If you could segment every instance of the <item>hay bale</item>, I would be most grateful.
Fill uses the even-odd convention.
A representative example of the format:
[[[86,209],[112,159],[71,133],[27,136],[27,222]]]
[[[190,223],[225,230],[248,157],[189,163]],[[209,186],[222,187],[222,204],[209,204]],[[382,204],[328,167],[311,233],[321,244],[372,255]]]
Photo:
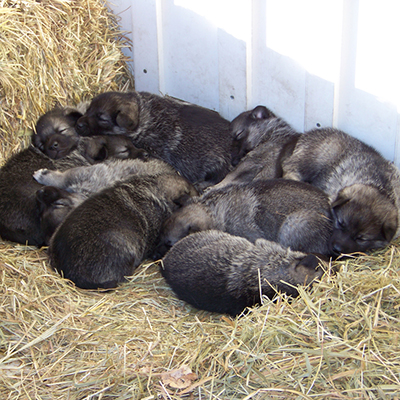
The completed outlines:
[[[244,317],[235,319],[196,310],[176,298],[163,279],[156,264],[142,265],[126,284],[111,292],[80,290],[49,269],[45,250],[0,241],[0,399],[7,399],[227,399],[398,399],[400,391],[400,361],[398,352],[400,337],[400,240],[373,254],[335,262],[340,271],[335,276],[329,270],[312,291],[301,290],[299,298],[292,300],[279,294],[274,301],[267,300]],[[56,105],[76,103],[105,90],[121,89],[132,85],[120,49],[128,43],[117,29],[115,19],[100,2],[91,0],[77,1],[2,1],[0,11],[1,92],[0,129],[3,159],[27,143],[29,131],[39,115]]]
[[[133,88],[133,78],[128,72],[121,48],[131,45],[119,29],[116,18],[100,0],[53,1],[49,0],[39,1],[29,0],[13,1],[0,1],[0,103],[0,138],[2,145],[0,164],[12,153],[29,143],[30,131],[40,115],[57,105],[76,104],[106,90],[116,90]]]

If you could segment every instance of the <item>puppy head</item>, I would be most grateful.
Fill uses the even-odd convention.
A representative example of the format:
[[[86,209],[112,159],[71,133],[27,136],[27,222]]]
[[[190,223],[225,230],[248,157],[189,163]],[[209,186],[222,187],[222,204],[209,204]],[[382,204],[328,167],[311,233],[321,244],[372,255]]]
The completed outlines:
[[[58,188],[50,186],[44,186],[36,192],[36,197],[39,207],[41,229],[44,235],[44,241],[45,245],[49,245],[51,236],[52,236],[58,226],[62,223],[65,218],[76,206],[76,200],[74,194]]]
[[[174,211],[188,203],[189,200],[193,197],[197,197],[199,194],[193,185],[185,178],[178,174],[161,174],[156,177],[158,187],[162,193],[164,198],[170,205],[172,210]]]
[[[193,233],[205,230],[211,229],[215,226],[212,218],[204,207],[200,204],[192,203],[194,204],[189,204],[174,212],[164,223],[161,230],[157,247],[155,253],[157,257],[161,257],[177,242],[181,239]]]
[[[139,123],[139,96],[134,92],[125,93],[119,92],[106,92],[95,97],[90,104],[85,114],[78,120],[77,127],[78,133],[83,136],[118,134],[124,134],[135,131]]]
[[[259,129],[262,122],[276,116],[270,110],[263,106],[256,106],[253,110],[242,113],[231,122],[230,128],[233,139],[231,154],[232,165],[236,166],[239,162],[241,158],[255,147],[258,138],[261,138],[262,131]]]
[[[341,190],[331,206],[333,215],[334,225],[333,233],[330,242],[331,251],[336,254],[359,252],[363,252],[372,249],[386,246],[392,239],[396,232],[398,224],[398,213],[396,208],[390,200],[373,187],[359,184],[355,184]]]
[[[58,159],[64,157],[69,154],[72,150],[76,148],[78,141],[78,136],[75,127],[78,120],[82,115],[79,111],[73,108],[68,107],[64,108],[56,108],[46,113],[39,118],[36,124],[34,133],[32,135],[32,144],[49,157],[53,159]]]

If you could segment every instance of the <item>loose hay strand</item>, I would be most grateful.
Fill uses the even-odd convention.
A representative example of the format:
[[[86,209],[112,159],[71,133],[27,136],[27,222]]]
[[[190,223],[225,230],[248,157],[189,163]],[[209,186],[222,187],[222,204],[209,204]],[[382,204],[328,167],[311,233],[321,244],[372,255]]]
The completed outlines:
[[[80,398],[138,398],[302,399],[327,398],[339,399],[358,398],[392,399],[399,395],[400,385],[400,320],[399,316],[400,292],[400,250],[398,242],[373,254],[337,263],[340,269],[336,276],[325,276],[310,289],[300,289],[300,296],[293,300],[279,293],[274,302],[265,298],[263,306],[253,308],[248,314],[236,319],[196,310],[176,298],[161,276],[158,264],[143,264],[126,283],[112,292],[80,290],[48,269],[46,251],[2,242],[0,251],[1,329],[0,394],[2,398]],[[168,373],[180,371],[181,387],[171,387]]]

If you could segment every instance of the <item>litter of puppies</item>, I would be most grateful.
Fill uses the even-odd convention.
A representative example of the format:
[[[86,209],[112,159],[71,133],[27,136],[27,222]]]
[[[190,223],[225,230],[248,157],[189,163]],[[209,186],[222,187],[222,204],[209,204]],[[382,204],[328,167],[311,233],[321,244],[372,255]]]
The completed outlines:
[[[196,280],[205,283],[194,304],[209,310],[220,310],[235,315],[260,302],[267,283],[289,294],[298,292],[280,283],[286,277],[293,284],[311,284],[315,277],[320,277],[316,255],[335,258],[346,254],[384,247],[399,234],[400,171],[372,148],[342,132],[328,127],[300,134],[295,132],[285,121],[263,106],[242,113],[230,124],[213,111],[186,102],[142,92],[104,92],[80,109],[68,107],[51,110],[39,118],[31,138],[33,146],[12,157],[0,171],[2,181],[0,201],[2,221],[0,234],[3,238],[35,245],[49,245],[50,266],[81,288],[114,288],[132,274],[139,264],[149,257],[160,258],[172,247],[172,253],[165,256],[165,275],[173,267],[167,280],[176,292],[192,295]],[[303,259],[311,256],[313,268],[296,268],[297,261],[276,261],[276,246],[263,245],[266,272],[258,265],[261,281],[257,283],[255,270],[250,273],[229,253],[243,241],[225,236],[220,245],[231,250],[212,258],[218,247],[208,245],[199,256],[199,261],[182,262],[201,245],[184,237],[198,232],[216,230],[247,239],[256,246],[244,246],[248,259],[257,263],[258,244],[273,241],[283,246],[280,252],[284,260],[287,251],[303,252]],[[250,294],[243,288],[229,289],[231,268],[236,268],[234,282],[241,271]],[[232,308],[221,305],[235,300],[229,294],[232,290],[242,294],[247,300],[241,300]],[[215,265],[210,271],[200,261],[207,254]],[[271,260],[282,267],[279,274],[271,274]],[[220,276],[213,295],[210,286]],[[204,271],[204,275],[193,273],[193,267]],[[177,267],[172,259],[174,255],[181,263]],[[257,284],[261,294],[255,296]],[[207,293],[213,300],[206,301]],[[17,200],[11,205],[10,197]]]
[[[148,163],[166,162],[155,157],[153,149],[136,147],[132,138],[120,133],[79,137],[69,156],[53,159],[32,147],[15,154],[21,143],[23,149],[31,138],[24,133],[31,115],[43,115],[48,110],[90,99],[105,91],[127,91],[121,71],[121,56],[114,49],[104,50],[110,43],[100,28],[105,20],[92,0],[72,2],[23,1],[24,17],[32,33],[35,23],[45,23],[47,9],[51,14],[48,20],[63,21],[62,41],[78,37],[67,34],[68,22],[73,22],[82,32],[87,25],[90,40],[98,32],[104,59],[97,58],[96,51],[84,42],[85,34],[79,38],[85,48],[79,55],[88,62],[84,68],[70,61],[71,43],[66,51],[59,49],[63,58],[68,52],[67,73],[59,72],[56,67],[61,65],[52,46],[41,46],[43,58],[39,57],[32,35],[21,35],[19,29],[7,30],[13,16],[5,14],[4,33],[12,45],[11,32],[18,32],[20,43],[30,45],[33,51],[22,58],[39,71],[40,77],[30,79],[30,83],[40,80],[44,86],[6,85],[1,124],[3,169],[0,177],[1,195],[4,199],[0,222],[6,224],[11,236],[2,231],[4,241],[0,242],[1,339],[0,344],[0,397],[5,398],[178,398],[286,398],[332,398],[363,397],[396,398],[398,394],[398,355],[400,284],[399,270],[400,254],[393,224],[385,225],[377,242],[380,249],[327,262],[318,256],[305,256],[312,262],[294,282],[289,279],[277,279],[258,268],[252,301],[260,304],[249,308],[238,318],[233,319],[214,312],[201,311],[176,297],[161,274],[169,266],[199,266],[187,243],[196,243],[199,236],[218,235],[233,243],[245,243],[251,253],[235,254],[245,266],[245,258],[260,257],[252,249],[266,240],[255,238],[251,241],[220,231],[194,233],[176,244],[161,262],[141,265],[112,291],[114,277],[101,281],[107,290],[82,290],[50,269],[47,249],[38,247],[49,241],[55,227],[64,220],[83,223],[74,211],[109,188],[101,188],[90,170],[95,166],[100,179],[103,169],[123,161],[149,168]],[[246,185],[253,181],[278,178],[296,148],[298,133],[293,131],[282,118],[275,117],[287,132],[274,144],[266,140],[267,151],[259,146],[265,141],[253,126],[246,134],[232,128],[232,157],[237,154],[228,174],[217,185],[226,192],[231,182]],[[31,177],[39,170],[70,171],[82,166],[89,177],[62,188],[40,184]],[[203,197],[211,196],[219,179],[203,173],[200,178],[192,179]],[[167,202],[167,215],[196,202],[193,190]],[[335,212],[334,230],[338,230],[352,211],[342,210],[349,192],[343,189]],[[396,204],[396,186],[377,191],[390,201],[377,202],[382,216]],[[147,198],[153,189],[158,199],[171,194],[155,191],[156,176],[133,177],[148,187]],[[246,112],[267,125],[272,114],[262,106]],[[101,221],[91,213],[85,223],[90,236]],[[215,253],[207,255],[201,264],[221,250],[214,236]],[[172,255],[189,254],[180,265]],[[282,245],[269,242],[268,249],[279,248],[282,256]],[[46,81],[49,65],[53,70],[52,82]],[[131,182],[113,184],[128,190]],[[3,84],[11,77],[3,68]],[[109,251],[107,246],[97,246],[96,251]],[[78,11],[78,17],[68,17],[71,10]],[[271,156],[263,166],[263,152]],[[91,10],[87,15],[82,11],[82,4]],[[47,146],[57,150],[58,140]],[[48,29],[43,29],[38,37],[42,40]],[[116,232],[114,252],[119,250]],[[28,95],[21,95],[20,88],[27,89]],[[17,15],[19,8],[13,5],[13,15]],[[198,289],[208,288],[205,280]],[[152,256],[150,243],[146,255]],[[240,312],[245,303],[232,313]],[[88,249],[82,244],[80,253]],[[97,259],[93,251],[88,257]],[[373,224],[375,233],[380,226]],[[111,28],[109,34],[118,36]]]

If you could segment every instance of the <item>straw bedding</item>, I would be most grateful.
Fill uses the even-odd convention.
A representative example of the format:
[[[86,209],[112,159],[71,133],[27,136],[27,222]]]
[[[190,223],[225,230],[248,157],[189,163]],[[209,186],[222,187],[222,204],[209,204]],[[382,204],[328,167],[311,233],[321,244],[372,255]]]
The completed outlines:
[[[311,289],[300,290],[300,296],[293,300],[279,294],[273,302],[268,300],[245,316],[235,319],[196,310],[176,298],[159,273],[157,264],[143,264],[125,284],[112,292],[79,290],[48,268],[46,250],[0,241],[0,399],[322,399],[400,399],[400,241],[372,254],[335,262],[340,271],[335,276],[329,267],[323,278]],[[0,2],[0,50],[2,54],[1,68],[16,63],[22,72],[27,68],[26,61],[35,59],[23,45],[28,33],[39,40],[31,43],[38,57],[48,52],[47,57],[53,56],[50,43],[62,47],[61,53],[44,67],[39,61],[22,77],[0,74],[2,110],[0,118],[3,159],[24,145],[30,128],[38,116],[56,103],[67,104],[106,90],[127,88],[132,82],[119,49],[128,44],[116,29],[115,20],[98,1],[79,1],[72,2]],[[54,23],[70,26],[57,39]],[[87,41],[80,50],[66,39]]]

